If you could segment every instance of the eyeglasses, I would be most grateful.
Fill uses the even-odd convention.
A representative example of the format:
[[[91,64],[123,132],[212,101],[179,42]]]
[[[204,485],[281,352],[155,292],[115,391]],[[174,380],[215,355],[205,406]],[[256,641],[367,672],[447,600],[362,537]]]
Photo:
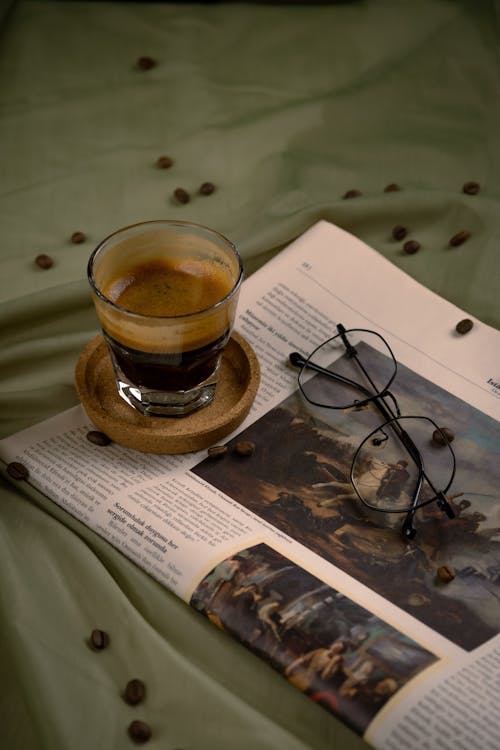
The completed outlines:
[[[341,467],[349,448],[354,451],[349,478],[357,497],[370,509],[381,512],[406,514],[402,527],[403,536],[409,540],[415,537],[414,517],[418,509],[433,503],[450,519],[456,516],[446,496],[455,476],[456,460],[446,432],[427,416],[402,415],[396,397],[388,390],[397,375],[397,363],[389,344],[380,334],[368,329],[345,329],[342,324],[337,324],[337,334],[316,348],[307,358],[296,352],[290,354],[290,363],[299,369],[298,380],[299,389],[309,404],[343,413],[334,428],[332,458]],[[335,497],[344,496],[347,482],[340,481],[332,474],[332,480],[315,486],[328,495],[321,505],[335,504]],[[377,410],[377,425],[373,427],[373,407]],[[417,396],[421,381],[415,380],[414,386]],[[357,448],[351,444],[353,434]]]

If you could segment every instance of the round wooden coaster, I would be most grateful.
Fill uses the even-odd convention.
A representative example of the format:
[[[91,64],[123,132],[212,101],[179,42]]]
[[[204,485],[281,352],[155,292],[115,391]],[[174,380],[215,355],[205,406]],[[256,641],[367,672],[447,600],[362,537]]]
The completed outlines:
[[[144,416],[127,404],[118,394],[113,368],[106,344],[101,334],[88,343],[81,353],[76,366],[75,379],[77,393],[89,417],[95,426],[118,444],[143,452],[161,454],[177,454],[197,451],[214,444],[234,430],[245,418],[254,400],[260,381],[260,371],[257,356],[243,336],[233,332],[222,358],[215,398],[210,405],[183,417]]]

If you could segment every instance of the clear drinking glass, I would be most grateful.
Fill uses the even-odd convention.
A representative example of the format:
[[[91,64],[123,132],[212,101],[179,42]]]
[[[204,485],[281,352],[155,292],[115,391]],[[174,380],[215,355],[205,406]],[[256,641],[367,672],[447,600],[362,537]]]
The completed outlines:
[[[88,277],[96,310],[110,353],[119,394],[131,406],[146,415],[182,416],[208,404],[214,399],[221,357],[232,331],[243,274],[241,259],[233,243],[214,230],[189,222],[160,220],[139,223],[119,230],[102,241],[93,252],[88,262]]]

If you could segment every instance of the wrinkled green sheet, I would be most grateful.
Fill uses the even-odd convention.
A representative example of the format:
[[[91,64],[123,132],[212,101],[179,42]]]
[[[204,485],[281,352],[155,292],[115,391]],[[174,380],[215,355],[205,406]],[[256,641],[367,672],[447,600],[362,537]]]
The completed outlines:
[[[500,327],[499,231],[500,87],[498,3],[486,0],[362,0],[338,5],[200,4],[18,1],[3,13],[0,31],[0,436],[4,436],[77,403],[72,374],[79,351],[98,329],[85,284],[85,263],[94,244],[114,229],[141,219],[182,218],[210,225],[237,241],[249,273],[321,217],[340,225],[366,241],[415,278],[485,322]],[[125,730],[134,717],[149,721],[155,733],[148,747],[200,749],[346,750],[365,747],[361,739],[294,689],[270,668],[188,608],[104,542],[41,495],[2,480],[0,504],[0,697],[1,745],[12,750],[111,750],[131,746]],[[142,676],[150,690],[141,709],[128,707],[119,695],[128,679]],[[405,224],[423,248],[411,257],[390,236],[394,224]],[[111,633],[112,648],[93,654],[84,641],[95,626]],[[180,185],[194,194],[187,206],[175,205],[171,192]],[[465,228],[472,237],[460,247],[448,248],[448,238]],[[158,65],[145,73],[134,69],[137,57],[151,55]],[[195,196],[199,183],[212,180],[219,189],[210,197]],[[52,256],[56,265],[43,271],[33,263],[40,252]],[[460,190],[467,179],[481,183],[480,194],[466,197]],[[156,158],[166,153],[176,160],[170,171],[155,168]],[[76,246],[68,239],[75,230],[86,232],[87,241]],[[361,190],[360,198],[342,199],[348,189]],[[383,187],[394,181],[403,189],[386,194]]]

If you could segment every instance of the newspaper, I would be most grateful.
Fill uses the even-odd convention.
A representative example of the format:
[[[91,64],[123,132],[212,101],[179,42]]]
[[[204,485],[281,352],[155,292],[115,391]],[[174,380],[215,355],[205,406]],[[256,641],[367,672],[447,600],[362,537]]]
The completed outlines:
[[[225,442],[229,451],[220,459],[209,458],[206,451],[178,456],[144,454],[113,444],[101,448],[85,439],[92,426],[81,405],[0,441],[0,456],[4,462],[20,461],[29,468],[29,483],[107,540],[164,585],[266,661],[305,694],[344,721],[376,748],[493,750],[500,747],[500,509],[500,333],[477,320],[466,336],[456,332],[456,323],[470,316],[427,290],[359,240],[335,226],[321,220],[243,284],[236,329],[253,346],[261,365],[261,385],[247,419]],[[288,362],[292,350],[306,355],[337,332],[338,322],[348,328],[371,329],[387,339],[400,367],[390,389],[410,413],[428,416],[452,432],[457,471],[447,495],[456,517],[450,519],[432,503],[416,513],[416,538],[403,538],[400,515],[369,512],[352,492],[345,464],[359,439],[350,422],[352,411],[311,408],[298,389],[296,370]],[[240,440],[250,441],[255,449],[250,456],[241,456],[233,449]]]

